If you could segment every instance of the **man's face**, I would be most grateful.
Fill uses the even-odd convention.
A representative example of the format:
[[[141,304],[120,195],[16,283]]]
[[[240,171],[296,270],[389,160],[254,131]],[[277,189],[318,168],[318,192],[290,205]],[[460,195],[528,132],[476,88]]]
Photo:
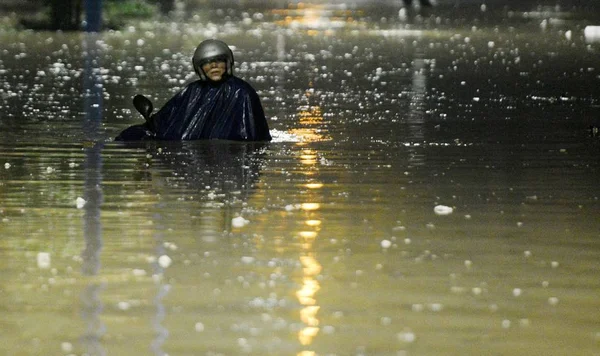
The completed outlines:
[[[213,81],[217,81],[221,80],[223,76],[226,72],[226,62],[221,60],[216,60],[202,65],[202,69],[208,78]]]

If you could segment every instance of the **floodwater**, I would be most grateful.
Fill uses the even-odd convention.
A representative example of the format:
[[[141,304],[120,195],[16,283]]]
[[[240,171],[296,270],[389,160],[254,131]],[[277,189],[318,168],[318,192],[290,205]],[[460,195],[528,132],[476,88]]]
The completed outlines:
[[[129,28],[94,35],[1,30],[0,79],[0,355],[600,355],[600,140],[589,129],[600,124],[600,43],[589,26],[600,25],[600,18],[586,8],[441,6],[419,14],[394,7],[283,5],[273,9],[205,8],[180,9],[180,20],[137,24]],[[275,140],[267,145],[215,142],[124,144],[111,141],[120,130],[143,119],[132,110],[131,99],[137,93],[147,94],[159,106],[194,76],[189,59],[198,41],[215,35],[234,46],[239,76],[251,82],[262,97]]]

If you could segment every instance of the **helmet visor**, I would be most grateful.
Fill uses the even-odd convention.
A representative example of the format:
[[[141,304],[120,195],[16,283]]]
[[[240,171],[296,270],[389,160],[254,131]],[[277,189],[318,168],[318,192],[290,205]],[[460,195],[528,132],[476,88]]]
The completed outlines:
[[[199,61],[199,66],[203,66],[210,63],[219,62],[223,62],[227,63],[228,61],[228,56],[226,55],[220,55],[211,57],[207,58],[204,58]]]

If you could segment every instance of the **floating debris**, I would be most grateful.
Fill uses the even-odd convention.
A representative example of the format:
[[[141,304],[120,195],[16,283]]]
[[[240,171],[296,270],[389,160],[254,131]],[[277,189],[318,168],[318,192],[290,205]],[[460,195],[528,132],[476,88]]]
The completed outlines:
[[[37,264],[38,268],[43,269],[49,269],[51,264],[51,258],[49,253],[47,252],[39,252],[37,255]]]
[[[453,208],[448,206],[442,205],[438,205],[434,207],[434,213],[437,215],[448,215],[452,213],[453,212]]]
[[[291,211],[298,210],[303,206],[300,204],[287,204],[284,209],[289,212]]]
[[[167,268],[172,264],[172,260],[169,256],[165,255],[161,255],[158,259],[158,264],[163,268]]]
[[[589,42],[600,42],[600,26],[586,26],[584,30],[584,36],[586,41]]]
[[[61,345],[61,350],[66,353],[68,353],[72,352],[74,348],[73,347],[72,343],[68,342],[62,342]]]
[[[145,270],[141,269],[133,269],[132,274],[137,277],[141,277],[146,276],[147,272]]]
[[[239,228],[243,227],[249,223],[249,220],[246,219],[240,216],[239,217],[233,218],[232,221],[232,226],[235,228]]]
[[[125,311],[131,308],[131,304],[129,302],[125,301],[122,301],[117,304],[117,308],[120,310]]]
[[[424,305],[420,303],[416,303],[411,306],[411,310],[415,312],[422,312],[424,309]]]
[[[164,242],[163,245],[166,248],[173,251],[177,250],[178,248],[176,244],[169,242]]]
[[[523,318],[519,319],[519,326],[524,327],[529,327],[531,324],[530,320],[526,318]]]
[[[443,309],[443,305],[440,303],[432,303],[428,305],[429,310],[435,312],[439,312]]]
[[[84,198],[80,197],[78,197],[75,202],[76,204],[77,209],[82,209],[85,205],[87,202]]]
[[[241,256],[241,261],[245,264],[250,264],[254,262],[255,260],[255,258],[251,256],[243,256],[242,258]]]
[[[414,341],[416,340],[416,336],[414,332],[407,330],[404,331],[397,334],[398,339],[402,342],[409,343],[415,342]]]

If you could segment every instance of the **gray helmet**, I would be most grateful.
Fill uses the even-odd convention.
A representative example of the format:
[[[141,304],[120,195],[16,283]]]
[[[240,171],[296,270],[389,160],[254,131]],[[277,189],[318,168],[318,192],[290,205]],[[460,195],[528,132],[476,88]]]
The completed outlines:
[[[193,68],[203,81],[208,79],[201,67],[205,64],[216,59],[221,59],[225,60],[227,68],[225,72],[229,75],[233,75],[234,58],[233,53],[226,43],[222,41],[213,39],[209,39],[201,42],[196,49],[192,58]]]

